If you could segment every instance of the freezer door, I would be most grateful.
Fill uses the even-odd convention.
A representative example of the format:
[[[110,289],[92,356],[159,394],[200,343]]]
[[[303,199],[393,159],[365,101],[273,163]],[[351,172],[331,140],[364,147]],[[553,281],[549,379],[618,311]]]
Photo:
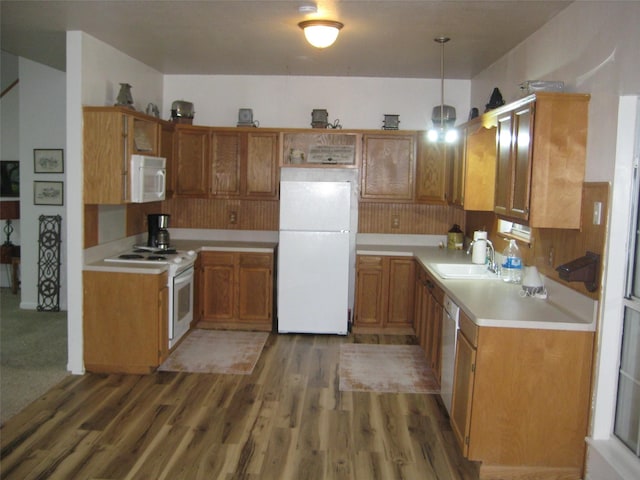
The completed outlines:
[[[350,227],[350,216],[351,184],[347,182],[319,182],[297,181],[282,181],[280,191],[280,230],[309,231],[348,231]]]
[[[347,334],[348,326],[349,234],[333,232],[280,232],[278,259],[278,331],[282,333],[308,333]]]

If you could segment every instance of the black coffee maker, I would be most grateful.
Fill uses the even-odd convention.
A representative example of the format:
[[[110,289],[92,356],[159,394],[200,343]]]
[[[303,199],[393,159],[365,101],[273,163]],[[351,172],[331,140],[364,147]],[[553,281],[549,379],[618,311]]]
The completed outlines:
[[[147,246],[160,249],[165,250],[170,248],[170,238],[168,228],[170,214],[150,214],[147,216],[148,228],[148,237]]]

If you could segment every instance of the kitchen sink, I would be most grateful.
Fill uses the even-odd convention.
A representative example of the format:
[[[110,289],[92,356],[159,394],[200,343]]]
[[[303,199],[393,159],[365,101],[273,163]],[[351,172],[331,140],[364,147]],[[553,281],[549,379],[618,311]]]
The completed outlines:
[[[441,277],[444,279],[498,279],[501,278],[496,274],[488,270],[487,265],[471,264],[449,264],[438,263],[434,264],[430,264],[431,268]]]

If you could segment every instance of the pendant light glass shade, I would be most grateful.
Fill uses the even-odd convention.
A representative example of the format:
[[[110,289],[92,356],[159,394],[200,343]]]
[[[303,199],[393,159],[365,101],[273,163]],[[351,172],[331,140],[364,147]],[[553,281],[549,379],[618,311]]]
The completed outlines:
[[[433,40],[442,46],[441,57],[441,101],[440,105],[433,108],[432,115],[433,128],[428,131],[428,140],[432,142],[439,142],[454,143],[458,138],[458,132],[453,127],[456,120],[456,112],[454,107],[444,104],[444,45],[451,39],[447,37],[437,37]]]
[[[340,22],[328,20],[309,20],[298,23],[299,27],[304,31],[305,37],[310,44],[315,47],[320,49],[330,47],[336,40],[340,30],[344,25]]]

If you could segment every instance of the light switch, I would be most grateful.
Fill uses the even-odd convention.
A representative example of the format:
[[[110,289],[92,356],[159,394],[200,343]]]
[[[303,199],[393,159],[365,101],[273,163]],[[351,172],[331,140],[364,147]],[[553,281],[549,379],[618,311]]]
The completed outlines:
[[[593,225],[600,225],[601,223],[602,207],[602,202],[594,202],[593,207],[593,219],[592,221]]]

